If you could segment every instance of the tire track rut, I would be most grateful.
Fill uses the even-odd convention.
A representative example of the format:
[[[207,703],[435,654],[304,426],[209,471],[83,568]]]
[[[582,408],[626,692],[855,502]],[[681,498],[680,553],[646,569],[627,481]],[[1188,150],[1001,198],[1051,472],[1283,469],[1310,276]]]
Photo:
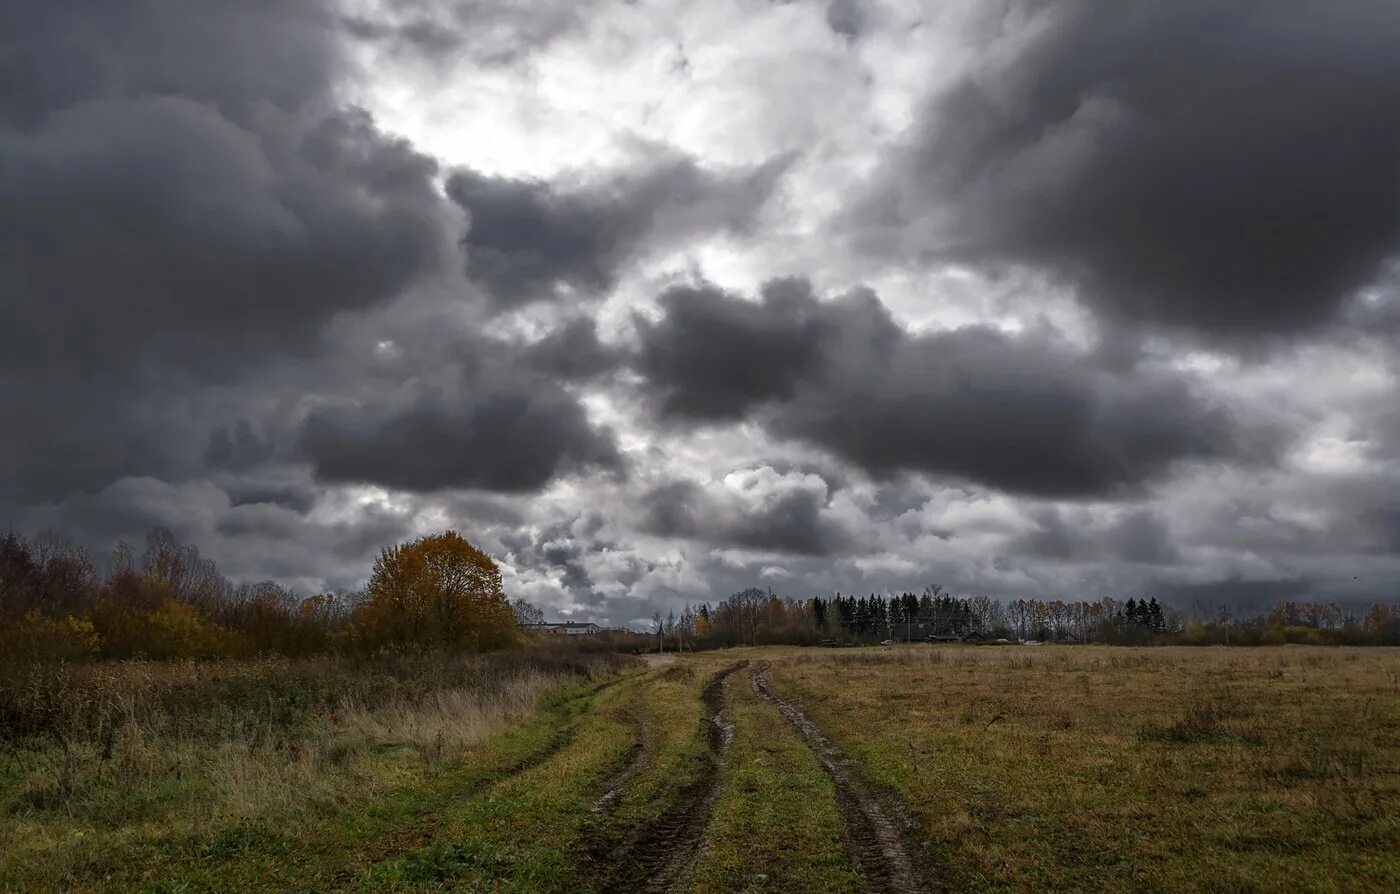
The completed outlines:
[[[565,721],[551,734],[542,747],[519,758],[464,785],[452,794],[446,803],[438,805],[395,830],[377,838],[369,848],[360,851],[353,862],[342,864],[332,869],[325,880],[332,890],[339,890],[372,868],[431,842],[445,821],[445,812],[455,805],[463,804],[514,777],[544,764],[573,742],[580,717],[574,716]],[[590,687],[582,694],[569,700],[570,704],[590,704],[603,692],[631,678],[616,676]]]
[[[620,769],[611,776],[604,785],[604,792],[591,807],[592,814],[604,813],[611,809],[620,797],[626,786],[644,767],[647,750],[648,726],[634,705],[619,710],[620,718],[632,726],[636,741],[631,745]]]
[[[771,664],[763,663],[753,669],[752,678],[754,690],[759,697],[773,704],[799,732],[834,782],[850,855],[866,879],[869,891],[881,894],[908,894],[944,890],[944,886],[932,884],[920,873],[917,862],[921,849],[915,840],[914,826],[901,805],[879,796],[853,772],[853,762],[799,709],[776,694],[766,676]]]
[[[663,814],[644,828],[640,835],[622,843],[605,854],[596,854],[594,861],[603,872],[593,890],[603,892],[643,892],[661,894],[677,887],[692,867],[720,794],[719,766],[733,741],[734,726],[726,708],[725,685],[729,677],[745,664],[739,663],[718,672],[707,683],[701,694],[706,711],[704,721],[708,748],[700,775],[682,788]]]

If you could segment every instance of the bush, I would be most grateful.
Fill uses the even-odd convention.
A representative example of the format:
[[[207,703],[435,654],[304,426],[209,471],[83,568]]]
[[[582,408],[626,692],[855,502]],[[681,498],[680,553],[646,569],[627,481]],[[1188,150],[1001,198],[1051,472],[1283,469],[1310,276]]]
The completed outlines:
[[[11,660],[20,662],[51,661],[73,661],[89,658],[99,653],[100,639],[91,619],[68,616],[50,619],[31,609],[16,623],[0,629],[0,651]]]

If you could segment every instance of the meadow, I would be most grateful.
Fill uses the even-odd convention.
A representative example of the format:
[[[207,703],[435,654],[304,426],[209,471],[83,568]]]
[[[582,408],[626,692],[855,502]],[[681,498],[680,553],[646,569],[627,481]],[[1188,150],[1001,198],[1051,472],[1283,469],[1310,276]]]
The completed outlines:
[[[860,891],[1067,890],[1394,890],[1400,887],[1400,651],[1298,646],[1239,648],[914,645],[857,648],[759,647],[640,659],[540,650],[473,657],[252,659],[167,663],[113,662],[10,673],[0,690],[0,890]]]

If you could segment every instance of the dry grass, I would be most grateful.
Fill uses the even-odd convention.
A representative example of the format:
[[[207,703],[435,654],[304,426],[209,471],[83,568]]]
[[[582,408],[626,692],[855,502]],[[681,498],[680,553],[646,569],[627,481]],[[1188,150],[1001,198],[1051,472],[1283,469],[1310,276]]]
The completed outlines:
[[[968,888],[1383,890],[1400,885],[1400,652],[1382,649],[1265,648],[1245,650],[1193,649],[913,647],[851,653],[808,653],[780,666],[774,678],[865,765],[870,777],[902,794],[946,853],[949,873]]]
[[[738,730],[728,756],[710,778],[701,690],[717,670],[748,659],[772,662],[771,681],[842,747],[868,782],[898,794],[923,830],[935,874],[955,890],[1400,890],[1400,652],[1381,649],[1311,648],[915,647],[845,650],[762,648],[680,657],[669,664],[587,685],[557,686],[618,669],[614,659],[538,656],[348,662],[217,662],[200,665],[104,665],[9,679],[0,693],[0,889],[133,888],[164,882],[190,889],[331,890],[406,887],[567,891],[606,888],[616,854],[633,854],[686,803],[696,780],[721,780],[710,828],[677,831],[703,843],[691,883],[696,890],[845,890],[860,885],[843,850],[831,780],[771,704],[755,698],[741,675],[730,679],[729,710]]]
[[[495,733],[535,714],[544,695],[566,683],[617,669],[611,657],[492,655],[349,661],[333,658],[173,663],[123,662],[17,672],[0,685],[0,868],[0,881],[26,863],[48,865],[57,874],[121,843],[197,836],[250,819],[291,825],[317,817],[328,807],[350,805],[428,778]]]

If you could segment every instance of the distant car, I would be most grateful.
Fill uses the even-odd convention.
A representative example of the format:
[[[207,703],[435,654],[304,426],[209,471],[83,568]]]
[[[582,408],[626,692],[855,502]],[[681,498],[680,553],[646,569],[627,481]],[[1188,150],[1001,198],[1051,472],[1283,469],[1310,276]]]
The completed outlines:
[[[994,644],[1001,645],[1006,645],[1013,644],[1011,640],[1004,638],[999,638],[994,641]]]
[[[893,641],[889,639],[885,639],[880,642],[880,644],[885,646],[892,645]]]

